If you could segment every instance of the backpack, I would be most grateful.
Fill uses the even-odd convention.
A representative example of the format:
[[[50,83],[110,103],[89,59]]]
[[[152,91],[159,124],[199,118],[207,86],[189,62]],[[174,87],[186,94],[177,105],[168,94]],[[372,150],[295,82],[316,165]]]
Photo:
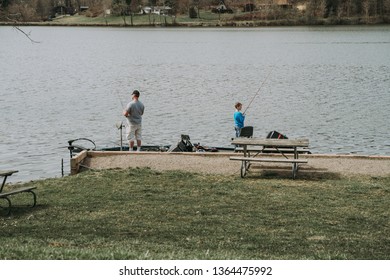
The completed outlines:
[[[272,131],[270,132],[269,132],[267,136],[266,137],[266,138],[273,139],[288,139],[288,137],[287,136],[280,133],[276,131]]]

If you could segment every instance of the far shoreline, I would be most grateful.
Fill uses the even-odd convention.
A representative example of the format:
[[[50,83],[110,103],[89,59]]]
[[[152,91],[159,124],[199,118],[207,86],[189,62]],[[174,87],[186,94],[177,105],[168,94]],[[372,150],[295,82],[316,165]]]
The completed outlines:
[[[61,17],[50,21],[32,22],[21,22],[17,21],[13,22],[0,22],[0,26],[43,26],[54,27],[58,26],[67,27],[107,27],[130,28],[214,28],[248,28],[271,27],[307,27],[330,26],[388,26],[390,23],[385,19],[374,18],[369,21],[361,18],[335,19],[331,18],[314,20],[309,23],[305,21],[298,20],[242,20],[198,21],[156,22],[152,23],[138,22],[131,24],[129,23],[125,24],[122,22],[104,22],[104,18],[93,18],[88,22],[82,22],[87,18],[83,17],[79,17],[80,21],[71,17]],[[101,22],[96,22],[96,20],[101,20]]]

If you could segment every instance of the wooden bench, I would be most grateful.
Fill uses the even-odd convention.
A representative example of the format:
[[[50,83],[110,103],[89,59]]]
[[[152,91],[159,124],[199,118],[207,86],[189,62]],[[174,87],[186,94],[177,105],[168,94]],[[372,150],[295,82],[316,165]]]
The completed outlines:
[[[234,156],[230,157],[230,160],[242,161],[240,172],[242,178],[245,177],[252,163],[260,163],[264,162],[269,163],[285,163],[292,164],[292,178],[295,180],[299,164],[304,164],[308,163],[308,159],[299,159],[299,150],[307,149],[309,144],[308,139],[272,139],[250,138],[239,138],[234,139],[232,143],[234,145],[239,145],[238,150],[243,152],[243,156]],[[284,157],[264,157],[264,148],[269,149],[273,149],[282,155]],[[284,154],[286,150],[290,152],[290,157]],[[251,151],[257,153],[251,157]],[[291,157],[292,153],[293,157]]]
[[[247,152],[267,153],[288,153],[290,154],[295,152],[293,148],[280,148],[252,146],[248,146],[247,148]],[[311,154],[310,150],[307,148],[297,148],[296,151],[300,154]],[[235,152],[243,152],[245,148],[241,147],[236,147],[235,150]]]
[[[8,177],[17,172],[19,172],[16,170],[4,170],[0,171],[0,177],[4,177],[0,190],[0,199],[6,200],[9,206],[5,207],[0,207],[3,208],[7,209],[5,214],[9,215],[11,212],[12,203],[11,202],[10,196],[22,193],[28,193],[32,194],[33,198],[33,201],[31,205],[28,206],[33,207],[37,206],[36,205],[36,195],[34,191],[33,190],[37,188],[35,187],[28,187],[10,188],[6,191],[4,191],[4,188],[7,178]]]
[[[272,158],[242,157],[230,157],[230,160],[235,160],[242,161],[241,172],[241,178],[245,177],[246,174],[249,169],[249,166],[250,162],[256,162],[261,163],[259,162],[276,163],[288,163],[292,164],[292,175],[294,180],[296,178],[296,174],[298,170],[298,164],[304,164],[308,163],[308,160],[304,159],[296,159],[276,158]]]

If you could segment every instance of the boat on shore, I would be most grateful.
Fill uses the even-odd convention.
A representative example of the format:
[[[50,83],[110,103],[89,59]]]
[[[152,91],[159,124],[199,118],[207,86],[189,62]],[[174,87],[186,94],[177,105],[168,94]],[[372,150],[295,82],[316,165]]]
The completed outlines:
[[[121,122],[116,125],[120,133],[120,143],[116,146],[97,148],[96,144],[93,140],[86,138],[77,138],[68,141],[68,145],[67,147],[70,153],[71,170],[71,174],[77,174],[80,170],[80,168],[89,168],[87,162],[89,157],[117,155],[121,152],[129,152],[129,146],[123,144],[123,122]],[[244,152],[241,146],[222,147],[214,147],[191,143],[189,135],[182,134],[179,141],[177,143],[170,145],[142,145],[140,152],[150,152],[150,154],[159,153],[167,154],[171,153],[184,154],[188,155],[193,154],[218,154],[237,153]],[[285,156],[284,154],[294,153],[295,150],[285,146],[283,149],[265,146],[264,147],[250,148],[255,154],[264,153],[281,155]],[[244,127],[241,131],[240,137],[251,138],[253,134],[253,127]],[[288,137],[276,131],[271,131],[266,138],[286,139]],[[307,148],[303,149],[298,151],[298,153],[307,154],[312,154]],[[137,151],[137,146],[133,147],[133,151]]]
[[[199,143],[195,144],[191,143],[189,135],[181,134],[180,140],[176,143],[172,145],[142,145],[141,150],[139,151],[148,152],[183,152],[187,153],[200,152],[242,152],[239,146],[221,147],[204,146]],[[97,148],[96,144],[93,140],[86,138],[81,138],[73,139],[68,141],[68,149],[70,152],[70,158],[83,151],[128,151],[130,150],[129,146],[123,144],[123,129],[125,126],[123,122],[120,122],[115,125],[119,131],[120,141],[117,146],[105,147]],[[293,149],[284,149],[281,151],[272,147],[265,147],[261,148],[261,153],[272,153],[277,152],[288,153],[292,153]],[[253,137],[253,126],[247,126],[241,129],[240,137]],[[270,131],[266,138],[287,139],[288,137],[276,131]],[[311,153],[307,148],[298,151],[298,153]],[[138,147],[134,146],[132,150],[136,151]]]
[[[189,135],[182,134],[180,140],[176,144],[170,145],[142,145],[141,150],[143,152],[186,152],[190,153],[197,152],[218,152],[222,151],[227,152],[234,152],[235,148],[233,147],[218,147],[204,146],[199,144],[195,144],[191,143]],[[118,146],[104,147],[98,148],[96,144],[93,140],[86,138],[75,138],[77,139],[68,140],[68,145],[67,147],[70,153],[70,158],[72,158],[79,153],[83,151],[128,151],[130,150],[128,145],[123,145],[122,140]],[[132,150],[136,151],[137,147],[135,146]]]
[[[85,169],[90,169],[90,164],[88,163],[92,157],[109,157],[128,154],[130,146],[121,144],[117,146],[98,148],[96,144],[93,140],[86,138],[76,138],[68,141],[68,145],[67,147],[70,153],[70,167],[71,175],[74,175]],[[177,144],[169,145],[142,145],[140,153],[136,152],[130,154],[137,155],[144,155],[144,156],[160,154],[161,155],[177,154],[188,155],[222,155],[228,153],[235,153],[235,147],[213,147],[203,146],[199,144],[191,144],[189,135],[181,135],[181,140]],[[137,151],[136,146],[132,150]]]

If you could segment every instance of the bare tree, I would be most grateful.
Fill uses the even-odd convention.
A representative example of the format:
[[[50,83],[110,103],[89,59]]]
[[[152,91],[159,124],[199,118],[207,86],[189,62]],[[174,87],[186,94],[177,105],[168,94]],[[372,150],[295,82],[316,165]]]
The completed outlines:
[[[114,14],[117,15],[121,16],[123,20],[125,26],[127,25],[126,18],[127,13],[128,9],[128,4],[127,6],[126,0],[113,0],[112,7]]]
[[[341,0],[340,4],[339,2],[338,10],[337,14],[339,18],[344,17],[342,16],[350,17],[351,14],[353,9],[352,10],[352,5],[353,1],[351,0]]]
[[[312,18],[317,18],[321,17],[321,18],[325,15],[326,9],[326,0],[308,0],[307,9],[308,16]]]
[[[175,1],[170,1],[172,2],[171,4],[175,11],[175,14],[188,14],[189,10],[191,6],[192,4],[193,6],[193,1],[191,0],[177,0]]]
[[[390,0],[383,0],[383,14],[389,16],[390,16]]]
[[[363,17],[364,17],[366,22],[368,23],[370,20],[370,16],[373,15],[373,10],[374,3],[372,3],[376,0],[363,0],[362,3],[362,9]]]

